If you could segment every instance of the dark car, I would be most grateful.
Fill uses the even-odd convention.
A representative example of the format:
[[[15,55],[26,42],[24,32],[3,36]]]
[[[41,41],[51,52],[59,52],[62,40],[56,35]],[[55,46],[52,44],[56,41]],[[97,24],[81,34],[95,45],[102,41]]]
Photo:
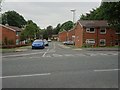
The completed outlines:
[[[45,48],[44,41],[40,40],[35,40],[32,44],[32,49],[44,49]]]

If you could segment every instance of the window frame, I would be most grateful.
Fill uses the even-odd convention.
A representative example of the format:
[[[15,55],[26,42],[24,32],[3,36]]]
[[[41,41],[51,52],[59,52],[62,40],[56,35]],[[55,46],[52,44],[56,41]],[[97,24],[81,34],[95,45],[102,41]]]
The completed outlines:
[[[92,27],[90,28],[86,28],[86,32],[88,33],[95,33],[95,32],[95,28]],[[94,28],[94,31],[91,32],[90,29],[92,28],[93,30]]]
[[[100,39],[99,44],[101,46],[106,46],[106,39]],[[104,41],[104,44],[101,44],[101,41]]]
[[[16,36],[19,36],[19,32],[17,30],[16,32]]]
[[[101,28],[100,29],[100,34],[106,34],[106,28]],[[105,30],[105,32],[101,32],[101,30],[105,29],[103,30]]]
[[[120,33],[120,31],[118,30],[115,30],[115,34],[120,34]],[[117,31],[118,31],[119,31],[118,33]]]
[[[95,39],[86,39],[85,43],[88,44],[96,45],[95,44]],[[94,41],[94,43],[89,43],[89,41]]]

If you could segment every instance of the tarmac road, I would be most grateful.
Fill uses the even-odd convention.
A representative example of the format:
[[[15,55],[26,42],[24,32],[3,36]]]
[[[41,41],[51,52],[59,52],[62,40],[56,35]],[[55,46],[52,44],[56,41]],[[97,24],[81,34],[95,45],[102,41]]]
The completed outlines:
[[[22,52],[4,53],[2,56],[2,78],[2,84],[3,88],[118,88],[118,72],[120,69],[118,69],[118,52],[116,51],[89,51],[82,49],[76,49],[65,46],[58,42],[50,42],[50,45],[44,49],[33,50],[30,48]]]

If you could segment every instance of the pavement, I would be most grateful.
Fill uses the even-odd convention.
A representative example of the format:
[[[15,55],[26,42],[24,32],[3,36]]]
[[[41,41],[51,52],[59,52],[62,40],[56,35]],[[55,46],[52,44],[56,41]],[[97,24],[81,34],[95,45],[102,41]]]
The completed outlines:
[[[67,48],[67,46],[62,45],[58,42],[51,42],[49,46],[44,49],[42,49],[32,50],[31,48],[27,48],[27,50],[20,52],[3,53],[2,58],[2,77],[0,77],[2,80],[2,87],[5,88],[118,88],[118,71],[120,70],[118,67],[118,56],[119,52],[117,51],[92,51],[80,49],[71,48]]]
[[[30,46],[22,46],[24,47],[20,47],[8,49],[0,49],[2,53],[6,53],[17,52],[22,52],[26,51],[32,47]]]
[[[86,50],[91,51],[120,51],[120,49],[119,48],[115,48],[111,47],[112,48],[105,47],[103,48],[86,48]]]

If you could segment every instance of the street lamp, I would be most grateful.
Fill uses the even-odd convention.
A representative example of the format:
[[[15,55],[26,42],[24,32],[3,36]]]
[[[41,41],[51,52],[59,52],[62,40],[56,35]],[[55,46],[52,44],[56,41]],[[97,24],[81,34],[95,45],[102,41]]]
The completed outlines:
[[[73,24],[75,21],[75,13],[76,9],[71,9],[73,10],[69,10],[73,13]]]
[[[7,15],[5,12],[5,25],[8,26]]]

